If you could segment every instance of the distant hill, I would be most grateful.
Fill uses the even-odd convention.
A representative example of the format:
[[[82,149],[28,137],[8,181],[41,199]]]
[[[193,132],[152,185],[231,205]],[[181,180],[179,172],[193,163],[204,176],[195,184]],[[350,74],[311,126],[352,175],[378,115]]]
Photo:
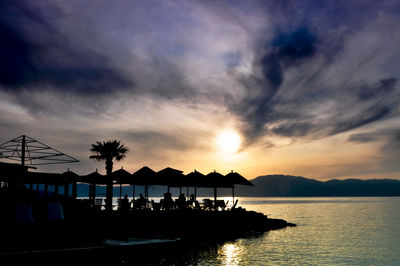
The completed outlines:
[[[376,179],[364,180],[356,179],[320,181],[297,176],[283,175],[267,175],[258,177],[250,181],[256,186],[237,186],[235,193],[236,196],[256,197],[318,197],[341,196],[400,196],[400,180],[384,179]],[[164,192],[166,192],[166,187],[157,186],[149,187],[149,195],[153,197],[162,197]],[[213,188],[197,188],[197,195],[201,197],[213,197]],[[87,197],[89,189],[87,184],[78,184],[77,189],[78,197]],[[218,196],[232,196],[232,189],[218,189]],[[106,190],[105,186],[97,186],[96,195],[105,197]],[[132,194],[132,186],[123,186],[122,193],[123,197],[126,193],[130,198]],[[135,196],[145,192],[143,186],[135,186]],[[179,195],[179,188],[171,188],[171,192],[175,198]],[[114,196],[119,196],[119,186],[114,186]],[[187,188],[182,188],[182,193],[187,194]],[[189,194],[193,192],[193,188],[190,188]]]
[[[252,187],[240,186],[236,191],[239,196],[249,196],[260,197],[264,196],[281,197],[302,197],[317,196],[321,197],[328,196],[400,196],[400,180],[386,179],[373,179],[365,180],[355,179],[337,180],[337,179],[326,181],[325,182],[298,176],[282,175],[264,175],[250,181],[256,186]]]

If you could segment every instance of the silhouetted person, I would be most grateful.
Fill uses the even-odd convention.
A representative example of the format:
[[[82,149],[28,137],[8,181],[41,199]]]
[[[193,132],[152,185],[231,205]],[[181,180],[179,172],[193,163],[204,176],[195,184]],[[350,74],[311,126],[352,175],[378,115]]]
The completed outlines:
[[[129,200],[127,195],[126,194],[122,200],[121,199],[120,208],[124,211],[130,210],[129,209],[129,204],[130,206]]]
[[[166,192],[165,194],[164,192],[164,197],[163,201],[164,209],[168,210],[173,208],[173,203],[172,194],[170,192]]]
[[[146,204],[146,200],[141,192],[138,200],[138,203],[140,208],[144,208]]]
[[[183,209],[186,208],[186,199],[184,194],[182,193],[181,193],[178,199],[178,207],[179,209]]]

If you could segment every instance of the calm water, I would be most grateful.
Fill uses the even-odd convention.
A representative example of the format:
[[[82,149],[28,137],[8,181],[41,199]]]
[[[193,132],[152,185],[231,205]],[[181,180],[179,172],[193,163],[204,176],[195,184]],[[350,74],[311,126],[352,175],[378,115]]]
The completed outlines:
[[[299,226],[284,229],[271,231],[246,238],[242,238],[225,242],[193,247],[186,247],[172,255],[146,256],[142,258],[131,256],[120,257],[113,259],[113,265],[137,265],[141,264],[156,265],[295,265],[400,265],[400,197],[388,198],[240,198],[239,205],[249,210],[254,210],[266,214],[272,218],[282,218]]]
[[[281,218],[297,224],[299,226],[279,230],[271,231],[256,237],[239,239],[219,245],[216,251],[194,261],[200,265],[205,264],[248,265],[395,265],[400,265],[400,198],[394,198],[240,198],[241,205],[248,209],[255,210],[266,214],[272,218]]]

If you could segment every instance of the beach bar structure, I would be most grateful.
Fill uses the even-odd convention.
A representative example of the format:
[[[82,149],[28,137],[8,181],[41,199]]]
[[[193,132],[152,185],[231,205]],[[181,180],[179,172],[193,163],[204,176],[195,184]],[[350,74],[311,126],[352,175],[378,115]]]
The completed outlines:
[[[68,170],[67,172],[61,174],[55,173],[29,172],[28,169],[36,169],[37,165],[44,165],[70,163],[79,162],[78,160],[57,150],[26,135],[22,135],[0,145],[0,157],[12,161],[19,162],[19,166],[18,164],[1,163],[0,168],[0,175],[2,186],[9,186],[13,188],[19,185],[25,184],[29,185],[30,190],[33,190],[33,185],[36,184],[36,190],[39,191],[39,185],[44,184],[44,193],[46,197],[48,194],[48,186],[51,185],[55,187],[54,193],[58,194],[60,185],[64,187],[64,194],[68,194],[70,190],[70,186],[72,183],[72,196],[76,198],[76,184],[78,175]]]
[[[180,189],[180,195],[183,187],[194,187],[195,199],[197,198],[197,188],[210,188],[214,189],[214,201],[217,202],[217,188],[232,188],[232,196],[234,201],[234,191],[235,185],[254,185],[238,173],[231,172],[225,176],[215,171],[205,175],[195,171],[186,175],[180,170],[169,167],[163,169],[157,172],[146,166],[131,174],[122,168],[112,172],[111,177],[100,174],[96,171],[85,175],[79,175],[69,170],[63,173],[50,173],[30,171],[38,165],[57,164],[78,162],[78,160],[32,138],[23,135],[0,145],[0,158],[11,160],[19,162],[18,164],[0,162],[0,178],[1,186],[6,186],[12,189],[20,185],[24,185],[31,190],[46,197],[50,195],[55,196],[63,196],[76,199],[77,195],[77,183],[85,183],[89,184],[89,199],[94,207],[96,198],[96,185],[106,185],[111,180],[114,185],[118,184],[120,187],[119,199],[122,197],[122,185],[132,185],[132,197],[135,198],[135,186],[145,186],[145,199],[148,200],[149,196],[148,190],[149,186],[166,186],[168,194],[171,187],[176,187]],[[53,186],[54,190],[50,194],[49,186]]]

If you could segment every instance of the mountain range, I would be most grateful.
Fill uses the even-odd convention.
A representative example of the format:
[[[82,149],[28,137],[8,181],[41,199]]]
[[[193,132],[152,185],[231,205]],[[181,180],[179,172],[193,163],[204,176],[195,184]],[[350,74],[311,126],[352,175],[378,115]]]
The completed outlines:
[[[314,197],[337,196],[400,196],[400,180],[388,179],[370,179],[366,180],[356,179],[349,179],[341,180],[335,179],[327,181],[321,181],[298,176],[282,175],[267,175],[263,176],[260,176],[250,181],[256,186],[252,187],[246,187],[242,186],[237,189],[237,194],[241,196],[248,196],[261,197],[265,196],[276,197]]]
[[[370,179],[366,180],[356,179],[349,179],[341,180],[335,179],[327,181],[321,181],[298,176],[284,175],[264,175],[251,180],[254,186],[236,186],[235,193],[236,196],[254,197],[319,197],[342,196],[400,196],[400,180],[390,179]],[[167,188],[156,186],[149,188],[149,195],[155,197],[162,197]],[[197,188],[197,196],[211,197],[213,194],[213,189],[207,188]],[[88,195],[88,185],[84,184],[78,184],[78,196],[83,197]],[[218,190],[218,196],[232,196],[232,190],[222,188]],[[122,196],[126,194],[132,196],[132,187],[125,185],[122,189]],[[101,196],[105,196],[105,187],[97,186],[97,193]],[[136,186],[135,191],[135,196],[139,196],[139,192],[144,194],[143,186]],[[175,196],[179,195],[179,188],[171,188],[171,193]],[[114,187],[114,197],[119,195],[119,187]],[[187,194],[187,189],[182,187],[182,192]],[[193,193],[193,188],[190,188],[189,193]]]

